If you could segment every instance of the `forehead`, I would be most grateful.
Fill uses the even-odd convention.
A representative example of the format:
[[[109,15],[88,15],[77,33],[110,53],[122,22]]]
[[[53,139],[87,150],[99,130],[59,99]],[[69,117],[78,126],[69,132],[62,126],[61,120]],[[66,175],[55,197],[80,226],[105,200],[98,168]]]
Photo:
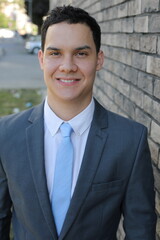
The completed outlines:
[[[69,45],[73,46],[74,45],[88,44],[92,47],[94,47],[95,43],[94,45],[93,35],[91,29],[85,24],[77,23],[79,24],[71,24],[64,22],[56,24],[50,26],[47,31],[45,45],[56,44],[65,46]]]

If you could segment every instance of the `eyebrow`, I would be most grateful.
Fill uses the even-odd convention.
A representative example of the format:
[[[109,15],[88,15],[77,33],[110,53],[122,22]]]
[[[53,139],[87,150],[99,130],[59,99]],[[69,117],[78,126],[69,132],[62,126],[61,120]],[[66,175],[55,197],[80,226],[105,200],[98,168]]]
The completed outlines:
[[[82,50],[89,49],[90,51],[91,47],[87,45],[83,45],[85,46],[81,46],[74,49],[77,50]],[[61,49],[60,48],[52,47],[48,47],[47,50],[50,51],[51,50],[56,51],[60,51]]]
[[[82,46],[75,49],[76,50],[80,50],[89,49],[90,51],[91,47],[87,45]]]

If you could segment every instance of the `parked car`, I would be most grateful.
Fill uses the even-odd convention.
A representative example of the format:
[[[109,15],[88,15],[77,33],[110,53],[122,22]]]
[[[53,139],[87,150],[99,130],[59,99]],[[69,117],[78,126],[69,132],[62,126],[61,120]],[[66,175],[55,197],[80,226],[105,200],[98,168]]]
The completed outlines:
[[[41,36],[39,35],[35,36],[31,36],[26,40],[25,45],[25,49],[26,49],[28,53],[35,54],[37,54],[39,50],[41,47]]]
[[[13,38],[15,36],[15,32],[9,29],[1,28],[0,31],[0,38]]]

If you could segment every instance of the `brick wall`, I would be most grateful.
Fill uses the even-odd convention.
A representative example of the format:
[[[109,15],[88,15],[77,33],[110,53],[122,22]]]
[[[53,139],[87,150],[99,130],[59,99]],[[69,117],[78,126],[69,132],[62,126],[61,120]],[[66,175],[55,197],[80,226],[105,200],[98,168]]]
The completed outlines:
[[[151,151],[155,179],[156,199],[156,211],[158,215],[157,234],[157,240],[160,240],[160,0],[74,0],[59,0],[58,5],[69,3],[83,8],[93,15],[96,18],[100,25],[102,30],[102,48],[105,54],[105,60],[104,69],[98,72],[96,82],[95,81],[94,93],[97,99],[107,108],[122,115],[126,116],[144,124],[148,128],[149,138],[149,143]],[[119,233],[118,231],[119,240],[124,239],[122,227],[121,225]],[[51,8],[56,5],[56,1],[51,4]]]

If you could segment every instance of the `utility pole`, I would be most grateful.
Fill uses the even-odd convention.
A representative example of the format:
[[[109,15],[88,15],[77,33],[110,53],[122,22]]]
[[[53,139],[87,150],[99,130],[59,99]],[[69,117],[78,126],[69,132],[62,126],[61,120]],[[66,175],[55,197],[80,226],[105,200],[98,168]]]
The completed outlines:
[[[29,6],[29,13],[31,24],[32,22],[32,0],[28,0]]]
[[[34,0],[25,0],[25,2],[27,5],[27,9],[28,15],[30,19],[31,23],[32,21],[32,1]]]

